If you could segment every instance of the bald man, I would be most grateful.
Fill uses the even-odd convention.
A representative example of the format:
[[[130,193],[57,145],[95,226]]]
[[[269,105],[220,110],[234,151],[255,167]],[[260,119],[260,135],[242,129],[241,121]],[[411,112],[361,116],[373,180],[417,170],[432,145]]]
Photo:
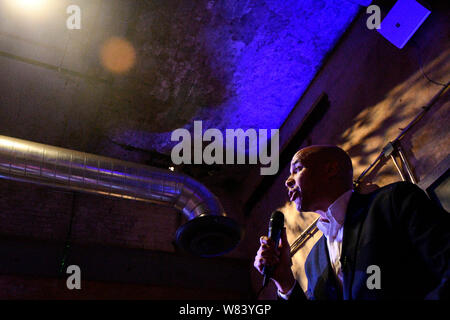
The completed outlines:
[[[305,294],[294,278],[291,268],[290,250],[284,229],[280,245],[277,249],[267,236],[260,237],[260,247],[255,257],[254,266],[261,273],[265,265],[275,266],[271,280],[275,283],[280,298],[289,300],[310,299],[328,300],[377,299],[441,299],[449,297],[450,223],[449,214],[430,200],[422,190],[411,183],[399,182],[386,186],[366,195],[359,194],[352,189],[353,170],[350,158],[343,150],[335,146],[312,146],[299,150],[291,160],[290,175],[286,181],[290,201],[295,203],[298,211],[316,211],[320,216],[317,226],[324,234],[313,247],[305,263],[305,270],[308,281],[308,287]]]

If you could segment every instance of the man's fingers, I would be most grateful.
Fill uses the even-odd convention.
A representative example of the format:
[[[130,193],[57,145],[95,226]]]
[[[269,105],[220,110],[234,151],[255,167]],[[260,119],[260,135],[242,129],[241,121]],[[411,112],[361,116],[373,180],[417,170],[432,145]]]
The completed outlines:
[[[266,245],[273,246],[274,244],[273,240],[266,236],[261,236],[260,239],[260,244],[263,245],[263,244]]]
[[[259,256],[263,257],[261,258],[266,258],[270,259],[275,258],[279,258],[279,253],[277,253],[272,251],[270,252],[266,251],[262,251]]]
[[[264,236],[261,236],[260,238],[260,242],[261,246],[262,244],[266,244],[267,242],[268,237]]]
[[[279,255],[279,251],[277,247],[275,245],[274,241],[266,236],[262,236],[260,239],[260,245],[261,243],[260,250],[261,248],[264,250],[274,250],[277,255]],[[280,242],[281,244],[281,241]]]
[[[277,248],[269,247],[263,245],[258,249],[257,254],[257,256],[269,257],[272,256],[280,256],[280,252]]]
[[[266,248],[260,247],[255,258],[255,260],[262,259],[264,259],[268,261],[277,261],[279,260],[280,254],[279,250],[278,250],[274,248]]]
[[[263,272],[264,266],[272,266],[276,268],[279,266],[282,267],[281,261],[284,261],[285,253],[285,246],[287,245],[288,250],[290,250],[289,245],[287,241],[286,232],[285,228],[283,228],[280,241],[280,247],[276,246],[273,240],[266,236],[260,236],[260,246],[254,261],[254,267],[258,270],[259,274]]]
[[[254,262],[254,266],[260,271],[262,270],[264,266],[270,266],[277,265],[279,262],[279,258],[275,257],[271,257],[265,258],[261,257],[257,257]]]
[[[271,246],[266,244],[262,244],[259,248],[265,251],[273,251],[277,253],[279,253],[278,247],[277,249],[275,246]]]

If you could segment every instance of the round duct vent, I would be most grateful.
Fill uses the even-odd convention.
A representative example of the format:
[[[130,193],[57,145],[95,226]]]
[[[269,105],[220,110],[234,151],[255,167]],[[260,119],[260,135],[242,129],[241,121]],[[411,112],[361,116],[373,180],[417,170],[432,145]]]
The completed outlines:
[[[222,255],[230,251],[236,247],[240,240],[241,236],[241,230],[238,224],[233,219],[223,216],[212,216],[206,215],[192,219],[180,227],[178,229],[176,233],[176,243],[183,250],[195,255],[203,257],[210,257]]]

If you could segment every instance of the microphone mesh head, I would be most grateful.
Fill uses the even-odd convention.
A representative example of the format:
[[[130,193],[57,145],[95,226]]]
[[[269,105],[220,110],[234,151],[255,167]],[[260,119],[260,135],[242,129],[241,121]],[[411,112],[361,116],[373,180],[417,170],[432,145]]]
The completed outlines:
[[[274,211],[271,216],[270,223],[270,224],[272,227],[273,228],[282,229],[284,226],[284,215],[282,212],[278,211]]]

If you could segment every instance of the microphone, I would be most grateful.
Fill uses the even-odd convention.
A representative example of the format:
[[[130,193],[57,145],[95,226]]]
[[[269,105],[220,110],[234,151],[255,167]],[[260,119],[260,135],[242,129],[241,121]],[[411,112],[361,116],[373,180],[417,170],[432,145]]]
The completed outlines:
[[[268,237],[274,241],[276,247],[278,248],[279,242],[281,236],[281,232],[284,226],[284,214],[279,211],[274,211],[271,216],[269,224],[269,228]],[[273,273],[275,266],[263,266],[263,273],[264,277],[263,282],[263,288],[266,287]]]

